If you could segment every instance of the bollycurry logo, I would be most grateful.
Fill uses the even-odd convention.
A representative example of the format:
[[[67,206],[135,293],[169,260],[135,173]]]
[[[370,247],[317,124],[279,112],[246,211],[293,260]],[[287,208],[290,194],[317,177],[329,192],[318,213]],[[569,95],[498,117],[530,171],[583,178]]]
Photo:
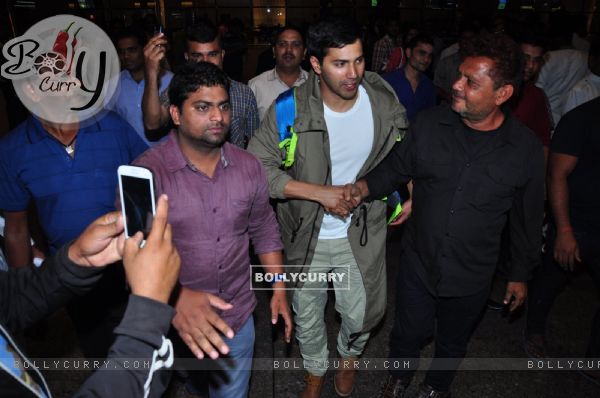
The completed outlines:
[[[103,30],[88,20],[73,15],[59,15],[42,20],[34,25],[22,36],[13,39],[6,43],[2,50],[6,62],[1,66],[0,73],[4,78],[12,80],[16,92],[23,104],[35,115],[41,119],[55,123],[66,123],[83,122],[102,110],[116,91],[118,83],[119,65],[118,55],[110,39]]]

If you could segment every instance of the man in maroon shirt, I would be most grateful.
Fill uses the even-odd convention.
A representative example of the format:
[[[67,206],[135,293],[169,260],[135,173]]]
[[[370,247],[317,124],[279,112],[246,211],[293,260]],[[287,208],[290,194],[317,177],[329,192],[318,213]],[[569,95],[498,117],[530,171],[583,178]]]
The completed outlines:
[[[282,245],[278,225],[270,205],[266,176],[261,163],[253,155],[226,142],[231,118],[227,76],[217,67],[207,62],[191,63],[183,66],[173,78],[169,88],[170,112],[176,131],[171,132],[167,140],[144,153],[135,163],[153,170],[157,194],[167,193],[170,199],[169,220],[173,230],[173,240],[181,256],[182,264],[179,280],[182,287],[176,306],[177,314],[173,322],[181,337],[199,359],[206,354],[215,360],[220,353],[233,359],[234,364],[219,363],[226,375],[209,386],[209,397],[247,397],[254,342],[254,327],[252,315],[256,302],[250,283],[249,241],[252,240],[254,249],[267,272],[282,273]],[[290,341],[292,324],[283,281],[276,281],[270,307],[272,323],[276,323],[279,315],[283,316],[286,325],[285,338]]]
[[[553,123],[551,117],[551,113],[545,93],[539,88],[535,84],[536,79],[543,64],[546,51],[545,46],[541,38],[531,35],[525,37],[520,40],[520,46],[525,60],[523,74],[523,86],[519,96],[515,96],[515,101],[511,104],[515,117],[534,132],[538,137],[542,143],[544,151],[544,157],[547,161],[551,134]]]

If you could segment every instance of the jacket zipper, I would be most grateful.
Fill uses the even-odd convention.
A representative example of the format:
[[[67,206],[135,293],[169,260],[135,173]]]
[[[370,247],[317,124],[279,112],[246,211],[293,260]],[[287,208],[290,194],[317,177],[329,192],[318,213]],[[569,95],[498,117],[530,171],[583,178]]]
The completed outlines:
[[[303,265],[306,265],[306,263],[310,250],[311,243],[313,238],[316,224],[316,221],[318,217],[319,209],[317,209],[317,211],[313,220],[312,224],[311,233],[306,250],[305,256],[303,261]],[[327,185],[327,183],[330,173],[331,170],[329,164],[328,167],[325,181],[324,181],[323,185]]]
[[[292,232],[291,243],[292,243],[295,241],[297,234],[301,227],[303,223],[304,218],[302,217],[300,217],[299,222],[297,226]]]

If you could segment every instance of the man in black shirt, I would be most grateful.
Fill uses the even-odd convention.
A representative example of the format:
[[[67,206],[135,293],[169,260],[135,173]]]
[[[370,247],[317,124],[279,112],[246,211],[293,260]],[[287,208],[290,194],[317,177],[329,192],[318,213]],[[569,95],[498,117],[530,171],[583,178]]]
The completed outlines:
[[[572,272],[582,262],[586,264],[596,285],[600,288],[600,185],[600,161],[598,157],[600,147],[600,97],[582,105],[569,112],[562,117],[553,136],[549,161],[548,194],[552,217],[549,229],[546,249],[543,261],[530,285],[531,294],[528,306],[527,329],[525,345],[528,355],[536,357],[545,357],[544,337],[547,318],[555,298],[570,279]],[[600,309],[596,314],[593,322],[590,341],[586,356],[590,358],[600,358]],[[600,370],[583,373],[600,384]]]
[[[459,79],[453,84],[452,106],[444,105],[422,112],[411,126],[406,136],[380,165],[353,186],[346,186],[346,196],[357,205],[362,200],[368,201],[381,198],[412,178],[414,186],[412,211],[403,240],[403,251],[396,291],[397,295],[395,321],[390,340],[390,358],[418,358],[421,344],[433,334],[437,319],[437,332],[434,359],[423,384],[419,388],[418,397],[447,397],[454,374],[466,352],[469,337],[486,302],[498,258],[501,232],[509,215],[512,260],[508,277],[509,281],[504,301],[513,310],[524,302],[527,292],[526,282],[530,277],[532,269],[539,263],[540,235],[543,213],[544,185],[544,165],[542,147],[535,135],[501,107],[516,92],[521,73],[520,50],[512,40],[502,35],[477,37],[464,47],[465,57],[459,68]],[[381,394],[385,397],[402,397],[418,365],[413,360],[409,370],[393,370]]]

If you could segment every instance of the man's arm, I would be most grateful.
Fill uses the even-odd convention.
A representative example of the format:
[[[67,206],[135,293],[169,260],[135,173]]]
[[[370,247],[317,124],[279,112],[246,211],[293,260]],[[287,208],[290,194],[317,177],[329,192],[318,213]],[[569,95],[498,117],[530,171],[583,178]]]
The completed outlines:
[[[414,148],[414,134],[411,128],[400,142],[396,143],[390,152],[382,162],[365,176],[357,186],[362,188],[361,193],[361,200],[365,199],[370,200],[380,199],[397,190],[399,186],[406,184],[411,180],[413,172],[412,167],[412,152]]]
[[[573,270],[576,261],[581,261],[578,245],[570,222],[569,209],[569,195],[567,179],[577,164],[578,157],[570,155],[552,152],[549,161],[548,186],[549,202],[556,228],[556,240],[554,246],[554,259],[564,268]]]
[[[159,369],[172,367],[173,359],[173,345],[166,337],[174,311],[167,303],[178,276],[180,265],[180,258],[172,242],[171,226],[167,224],[167,213],[168,207],[166,196],[162,195],[159,201],[151,231],[144,247],[140,249],[140,244],[143,238],[141,231],[125,242],[123,261],[128,282],[132,292],[125,315],[119,326],[115,329],[116,339],[111,348],[107,359],[111,365],[94,373],[76,394],[77,397],[94,396],[144,396],[161,397],[168,383],[169,374],[164,372],[156,374]],[[131,366],[130,360],[139,360],[149,366]]]
[[[144,48],[145,70],[145,84],[142,102],[142,106],[143,120],[145,129],[151,131],[160,129],[168,123],[170,116],[167,107],[161,105],[159,97],[159,83],[160,65],[161,61],[166,55],[166,49],[167,41],[162,32],[150,39]]]
[[[269,196],[265,171],[259,161],[255,162],[256,171],[251,174],[257,177],[253,184],[256,188],[252,202],[252,206],[249,215],[249,223],[248,230],[254,249],[266,271],[275,274],[283,274],[283,257],[282,252],[283,246],[277,221],[272,207],[269,201]],[[272,324],[276,324],[279,314],[285,320],[285,339],[288,344],[291,340],[292,326],[291,315],[285,292],[285,283],[280,281],[273,285],[274,289],[270,304]]]
[[[21,330],[46,316],[64,304],[75,294],[82,294],[90,290],[95,282],[100,278],[101,268],[97,268],[119,260],[123,242],[122,232],[123,228],[122,218],[119,212],[114,212],[101,217],[89,226],[72,245],[63,247],[57,254],[47,259],[40,268],[29,266],[0,273],[0,321],[12,330]]]
[[[271,321],[274,326],[276,324],[279,316],[283,318],[285,325],[285,341],[290,344],[293,327],[292,318],[289,305],[286,297],[285,282],[281,281],[273,283],[273,295],[270,302],[271,316]],[[277,251],[275,252],[263,253],[258,255],[262,265],[266,272],[281,275],[284,271],[282,264],[283,262],[283,257],[281,251]]]
[[[15,211],[17,212],[4,211],[5,223],[5,254],[8,265],[13,268],[24,267],[31,264],[32,256],[28,223],[27,219],[28,215],[28,211]]]
[[[315,201],[319,203],[327,210],[339,209],[339,214],[348,214],[352,207],[349,203],[343,203],[343,187],[327,186],[303,182],[295,180],[281,168],[282,161],[281,152],[279,145],[274,104],[269,109],[263,121],[248,146],[248,150],[256,156],[262,163],[266,171],[270,197],[277,199],[298,199]]]
[[[288,199],[297,199],[313,201],[318,203],[328,212],[334,213],[344,217],[348,216],[354,207],[351,203],[345,200],[344,189],[342,186],[329,186],[307,183],[295,180],[291,180],[284,186],[284,196]]]
[[[67,248],[63,248],[53,256],[49,257],[39,268],[32,265],[0,273],[0,322],[8,327],[12,331],[20,331],[52,313],[63,305],[76,294],[82,294],[90,290],[93,285],[100,277],[101,270],[77,267],[67,256]],[[68,283],[62,279],[67,279]]]
[[[114,332],[116,337],[114,342],[105,361],[99,363],[107,365],[94,372],[74,395],[74,397],[114,397],[118,396],[137,397],[162,397],[168,385],[170,378],[170,372],[164,372],[156,373],[159,369],[171,367],[173,362],[173,350],[171,341],[165,338],[169,330],[171,321],[175,313],[172,307],[164,303],[144,297],[131,294],[129,300],[126,311],[121,322]],[[139,361],[138,366],[134,366],[133,360]]]
[[[541,236],[544,208],[544,163],[542,146],[537,143],[528,159],[528,163],[525,168],[529,173],[527,181],[524,186],[520,187],[515,195],[509,217],[511,261],[511,268],[509,272],[507,289],[503,303],[508,304],[512,301],[510,308],[511,312],[523,303],[527,295],[526,281],[530,280],[533,270],[540,264]]]
[[[260,122],[258,108],[256,98],[252,90],[250,89],[248,90],[249,102],[246,111],[246,129],[245,133],[246,141],[246,145],[250,140],[259,126]]]

